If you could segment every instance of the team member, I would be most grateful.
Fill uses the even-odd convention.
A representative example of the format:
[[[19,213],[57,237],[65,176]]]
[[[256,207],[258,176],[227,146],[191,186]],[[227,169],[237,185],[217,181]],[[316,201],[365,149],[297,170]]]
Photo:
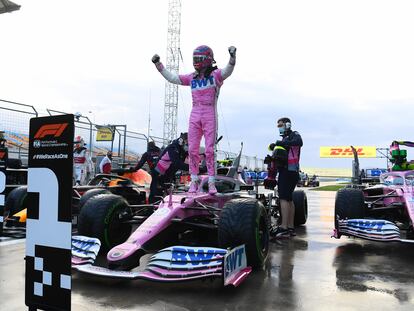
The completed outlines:
[[[292,196],[297,183],[299,179],[299,164],[301,147],[303,146],[303,142],[299,133],[291,130],[291,122],[289,118],[284,117],[279,119],[277,122],[277,126],[279,130],[279,134],[283,138],[275,143],[276,147],[274,148],[283,147],[287,152],[287,161],[286,165],[278,166],[278,191],[280,200],[282,220],[282,224],[275,230],[272,230],[271,235],[278,237],[287,237],[295,235],[294,226],[294,222],[295,208]]]
[[[80,136],[75,137],[75,146],[73,154],[75,182],[76,185],[81,185],[85,184],[87,174],[88,170],[88,166],[90,165],[91,160],[90,160],[88,151],[85,144],[84,139]]]
[[[164,183],[172,182],[176,172],[179,170],[189,171],[189,165],[184,162],[187,156],[188,152],[188,133],[181,133],[180,137],[174,141],[165,148],[160,156],[159,160],[153,170],[151,170],[151,175],[152,179],[150,189],[149,202],[151,203],[155,202],[155,198],[158,194],[158,188],[163,187]]]
[[[101,173],[106,174],[110,174],[112,169],[112,152],[110,151],[108,151],[106,155],[101,161],[99,166],[100,170]]]
[[[147,150],[142,156],[140,160],[137,164],[131,171],[137,171],[142,168],[145,163],[149,163],[148,164],[150,171],[154,169],[158,161],[160,153],[160,148],[156,146],[154,141],[150,141],[147,145]]]
[[[224,69],[218,69],[215,65],[214,55],[212,49],[204,44],[196,48],[193,53],[193,64],[195,72],[184,75],[178,75],[167,70],[160,61],[160,57],[156,54],[153,56],[152,61],[165,79],[172,83],[180,85],[191,86],[193,105],[189,122],[189,162],[191,178],[191,182],[189,192],[197,192],[200,183],[198,178],[199,170],[199,149],[202,136],[204,136],[205,142],[205,150],[207,167],[209,179],[208,185],[210,194],[215,194],[217,191],[215,185],[215,175],[216,171],[215,162],[215,146],[217,130],[217,116],[216,109],[219,92],[224,80],[232,74],[236,61],[236,48],[232,46],[228,48],[230,55],[230,61]]]

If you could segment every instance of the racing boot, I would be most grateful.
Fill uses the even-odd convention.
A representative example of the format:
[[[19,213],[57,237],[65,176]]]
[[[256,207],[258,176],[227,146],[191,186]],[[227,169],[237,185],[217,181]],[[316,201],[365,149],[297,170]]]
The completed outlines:
[[[213,181],[209,181],[208,184],[208,191],[210,195],[213,195],[217,193],[217,190],[215,186],[215,182]]]
[[[195,180],[191,181],[189,191],[187,192],[191,193],[195,193],[199,191],[198,190],[200,182],[198,180]]]
[[[283,238],[287,238],[291,237],[290,233],[288,229],[285,229],[279,226],[280,227],[272,227],[270,230],[269,235],[270,235],[272,240],[277,239]]]

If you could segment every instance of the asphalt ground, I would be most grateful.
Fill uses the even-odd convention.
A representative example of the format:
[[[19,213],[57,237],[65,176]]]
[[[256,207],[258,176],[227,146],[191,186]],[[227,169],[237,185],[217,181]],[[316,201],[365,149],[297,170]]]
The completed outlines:
[[[74,273],[72,280],[72,310],[248,310],[362,310],[366,309],[379,310],[414,310],[414,246],[397,243],[386,243],[372,242],[349,238],[342,238],[338,240],[331,238],[333,223],[334,192],[323,192],[307,191],[309,206],[309,216],[307,225],[297,229],[297,237],[287,240],[279,240],[271,244],[269,259],[264,269],[251,274],[243,284],[237,288],[222,288],[219,281],[198,281],[176,284],[164,284],[141,281],[118,281],[89,277]],[[7,240],[0,243],[0,310],[24,310],[24,241]]]

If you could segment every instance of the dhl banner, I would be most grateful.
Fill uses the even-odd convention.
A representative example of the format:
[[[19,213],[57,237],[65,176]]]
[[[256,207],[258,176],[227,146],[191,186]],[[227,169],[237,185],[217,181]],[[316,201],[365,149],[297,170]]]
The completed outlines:
[[[104,127],[100,126],[98,129],[96,137],[96,141],[112,141],[113,139],[113,129],[110,127]]]
[[[352,158],[354,157],[353,152],[350,146],[334,146],[330,147],[326,146],[322,146],[321,148],[320,146],[320,157],[323,158]],[[355,146],[359,158],[375,158],[376,156],[376,147],[374,146]]]

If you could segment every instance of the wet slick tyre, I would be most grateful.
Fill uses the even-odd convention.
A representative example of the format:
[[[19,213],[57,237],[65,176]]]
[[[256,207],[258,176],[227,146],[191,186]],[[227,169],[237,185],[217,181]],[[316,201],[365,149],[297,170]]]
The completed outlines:
[[[8,195],[5,203],[5,207],[6,215],[12,216],[26,208],[27,202],[27,186],[22,186],[12,190]]]
[[[338,231],[338,219],[359,219],[365,217],[365,206],[363,193],[360,189],[347,188],[343,188],[338,191],[336,195],[335,202],[335,212],[334,216],[335,218],[335,227]]]
[[[268,217],[264,206],[258,200],[244,198],[230,200],[225,204],[218,223],[218,236],[219,246],[223,248],[234,247],[245,243],[248,265],[255,269],[261,268],[265,262],[268,255],[269,245]]]
[[[126,241],[131,232],[131,225],[123,223],[121,219],[130,216],[132,212],[126,200],[120,196],[109,194],[100,194],[88,199],[79,214],[78,233],[81,235],[97,238],[101,241],[101,245],[102,250],[107,250]]]
[[[90,198],[99,194],[110,194],[111,192],[105,189],[91,189],[87,191],[81,196],[81,197],[79,201],[79,210],[81,210],[84,205],[85,205],[86,201],[90,199]]]
[[[307,220],[308,216],[308,206],[307,197],[305,192],[301,190],[297,190],[299,191],[294,191],[292,196],[294,205],[295,206],[294,223],[295,226],[299,226],[305,224]]]

